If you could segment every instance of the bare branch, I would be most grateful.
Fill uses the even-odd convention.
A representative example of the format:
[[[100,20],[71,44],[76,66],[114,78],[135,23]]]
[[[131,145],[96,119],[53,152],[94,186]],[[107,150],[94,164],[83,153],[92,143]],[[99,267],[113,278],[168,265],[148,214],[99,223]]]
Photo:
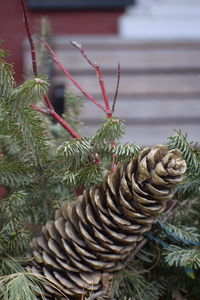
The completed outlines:
[[[53,110],[47,109],[45,109],[41,107],[39,107],[35,105],[34,105],[31,107],[42,113],[50,116],[56,120],[57,120],[58,123],[70,133],[73,138],[81,139],[81,138],[73,129],[65,120],[56,113],[54,109]]]
[[[90,100],[94,103],[105,112],[107,113],[107,110],[96,100],[87,92],[85,91],[73,77],[66,68],[62,65],[57,56],[53,50],[50,46],[45,40],[40,37],[39,38],[48,50],[51,55],[51,57],[55,62],[58,66],[67,76],[73,83],[81,92],[83,94]]]
[[[33,72],[36,77],[38,76],[37,64],[36,59],[36,54],[34,42],[32,36],[32,34],[30,28],[28,16],[26,7],[25,2],[24,0],[21,0],[22,7],[24,19],[24,22],[26,31],[30,46],[31,51],[31,55],[32,61]]]
[[[112,116],[112,111],[110,110],[110,106],[106,91],[105,86],[105,85],[102,74],[100,66],[98,63],[94,62],[91,61],[85,52],[85,51],[83,48],[82,44],[79,43],[75,41],[70,41],[73,46],[79,50],[82,55],[86,60],[89,64],[90,65],[95,69],[97,76],[102,93],[102,94],[104,101],[107,113],[107,118],[111,118]]]
[[[120,79],[120,72],[121,74],[120,69],[120,64],[118,61],[118,71],[117,82],[116,89],[113,102],[112,108],[112,112],[114,112],[115,108],[116,101],[118,94],[119,85]]]

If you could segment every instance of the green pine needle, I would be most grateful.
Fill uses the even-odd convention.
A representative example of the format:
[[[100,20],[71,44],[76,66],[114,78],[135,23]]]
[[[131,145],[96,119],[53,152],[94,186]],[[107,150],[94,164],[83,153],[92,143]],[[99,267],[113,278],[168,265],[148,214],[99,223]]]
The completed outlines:
[[[0,298],[3,300],[36,300],[38,299],[37,295],[41,296],[42,300],[46,299],[40,283],[38,278],[33,274],[28,273],[24,272],[17,272],[19,273],[15,273],[1,277],[0,278]]]
[[[101,164],[93,163],[87,165],[85,165],[84,168],[80,169],[77,175],[77,179],[79,183],[79,184],[83,184],[86,188],[99,184],[103,179],[104,170],[102,169]]]
[[[2,101],[6,101],[6,100],[12,91],[14,87],[13,70],[13,68],[11,64],[9,64],[2,59],[6,53],[5,51],[1,50],[0,55],[0,102]]]
[[[133,144],[127,144],[123,145],[117,144],[114,148],[113,146],[112,152],[115,156],[116,158],[116,162],[118,162],[127,161],[132,159],[137,156],[139,152],[142,149],[138,146]]]
[[[34,104],[42,100],[44,96],[47,92],[49,84],[48,83],[45,79],[41,78],[33,78],[35,79],[25,81],[21,86],[15,88],[12,92],[10,96],[10,102],[13,106],[14,107],[20,108],[29,106],[30,104]]]
[[[174,245],[170,245],[164,252],[164,259],[166,263],[170,266],[180,267],[196,269],[200,269],[200,250],[197,248],[182,248],[178,246]]]
[[[6,254],[15,255],[19,255],[24,254],[27,248],[31,238],[30,233],[26,230],[24,225],[27,220],[27,215],[30,208],[28,207],[27,202],[27,195],[22,191],[17,191],[8,196],[0,205],[0,214],[1,218],[0,223],[0,255]]]
[[[148,300],[158,300],[160,295],[161,296],[162,296],[165,290],[164,286],[159,280],[155,281],[149,282],[146,280],[144,275],[140,274],[138,274],[137,270],[133,270],[126,269],[119,271],[116,276],[112,287],[112,295],[113,297],[117,297],[117,299],[127,299]]]
[[[25,164],[12,161],[8,161],[3,159],[4,160],[0,160],[0,184],[2,184],[8,187],[13,188],[23,187],[29,184],[33,181],[33,176],[31,172],[32,170],[28,168]]]
[[[195,152],[194,145],[194,143],[189,143],[187,140],[187,135],[183,135],[181,131],[176,131],[176,134],[173,136],[169,138],[169,148],[172,149],[179,149],[182,153],[183,157],[186,161],[188,169],[188,172],[192,172],[193,174],[197,173],[200,169],[199,162]]]
[[[114,117],[107,119],[106,122],[102,124],[98,130],[93,138],[93,143],[96,144],[104,142],[108,142],[111,143],[121,138],[125,131],[124,129],[124,125],[122,121]]]
[[[197,228],[195,227],[193,227],[182,225],[177,226],[167,223],[164,225],[166,226],[169,233],[169,234],[171,233],[175,235],[181,240],[181,239],[193,241],[199,241],[200,239],[200,235],[197,231]]]
[[[90,162],[93,151],[93,148],[90,143],[87,139],[83,139],[81,140],[73,139],[75,140],[70,140],[63,143],[62,145],[58,147],[57,152],[58,158],[61,158],[63,163],[70,169],[72,168],[74,170],[78,168],[84,163]]]
[[[195,179],[191,178],[187,177],[189,178],[186,178],[185,182],[181,183],[178,187],[177,185],[176,191],[180,199],[190,199],[194,197],[198,197],[199,193],[200,185],[200,178]]]

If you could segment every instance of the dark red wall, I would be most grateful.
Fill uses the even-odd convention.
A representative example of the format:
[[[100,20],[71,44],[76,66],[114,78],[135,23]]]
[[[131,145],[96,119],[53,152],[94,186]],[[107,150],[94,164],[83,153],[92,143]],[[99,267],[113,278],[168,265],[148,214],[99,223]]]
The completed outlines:
[[[51,23],[53,34],[113,34],[117,33],[117,22],[119,17],[122,13],[122,11],[45,11],[40,12],[29,11],[29,18],[31,26],[33,32],[36,32],[38,23],[39,25],[39,19],[43,16],[48,16]],[[23,23],[21,4],[21,0],[2,0],[0,4],[0,39],[5,40],[2,47],[11,51],[11,55],[8,60],[14,64],[15,75],[15,79],[19,84],[22,79],[22,44],[25,37],[25,31]]]

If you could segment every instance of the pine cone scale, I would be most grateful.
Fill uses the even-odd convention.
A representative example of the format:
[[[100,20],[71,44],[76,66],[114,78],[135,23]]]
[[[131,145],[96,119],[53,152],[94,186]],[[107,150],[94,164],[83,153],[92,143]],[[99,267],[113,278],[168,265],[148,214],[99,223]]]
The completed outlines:
[[[106,272],[112,272],[120,267],[118,263],[128,257],[131,252],[143,238],[143,234],[151,228],[152,224],[156,222],[158,213],[163,211],[166,206],[166,202],[173,198],[173,193],[172,188],[179,183],[186,169],[186,165],[178,150],[168,150],[166,146],[162,145],[143,149],[139,156],[128,163],[118,167],[115,173],[107,174],[102,184],[84,191],[83,195],[78,200],[72,204],[65,204],[55,213],[55,221],[49,221],[43,228],[43,236],[34,240],[32,244],[34,259],[32,269],[48,277],[50,282],[55,283],[58,288],[63,293],[69,296],[81,297],[81,295],[88,295],[91,290],[96,291],[101,287],[102,282],[102,274]],[[58,296],[59,292],[51,287],[46,287],[47,294]]]

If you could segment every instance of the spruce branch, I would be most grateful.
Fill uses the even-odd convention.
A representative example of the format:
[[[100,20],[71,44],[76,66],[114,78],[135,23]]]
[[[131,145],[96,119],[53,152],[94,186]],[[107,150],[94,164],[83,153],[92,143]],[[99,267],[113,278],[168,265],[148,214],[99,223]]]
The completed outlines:
[[[200,268],[200,252],[198,248],[183,248],[179,246],[175,245],[171,245],[164,251],[165,259],[166,263],[170,266],[181,267],[185,267],[189,268],[198,269]]]
[[[195,178],[191,178],[188,176],[184,182],[179,185],[176,189],[177,195],[178,193],[179,198],[184,199],[191,199],[195,197],[198,197],[199,193],[200,183],[200,179],[199,177]]]
[[[130,144],[120,145],[122,144],[116,144],[115,147],[112,147],[112,152],[115,156],[116,158],[116,162],[120,162],[130,160],[138,154],[141,149],[138,145]]]
[[[3,58],[0,58],[0,101],[6,101],[7,98],[11,92],[14,87],[13,70],[13,69],[12,65],[7,63]],[[2,55],[3,57],[3,54]]]
[[[176,226],[168,223],[164,224],[163,222],[159,221],[158,222],[158,223],[163,231],[171,238],[176,241],[187,245],[193,245],[200,246],[200,236],[197,232],[197,228],[193,227],[190,227],[182,225]]]
[[[177,132],[176,130],[176,134],[169,138],[169,145],[170,149],[179,149],[182,153],[183,157],[185,160],[187,164],[188,172],[190,172],[194,175],[199,172],[199,162],[194,149],[194,143],[192,142],[188,142],[187,139],[187,134],[184,135],[179,129]]]
[[[30,233],[25,229],[24,225],[26,221],[27,214],[30,208],[27,205],[27,194],[23,191],[16,191],[10,195],[1,203],[0,210],[1,219],[0,224],[0,254],[2,255],[6,254],[15,255],[22,255],[27,248],[30,241]]]
[[[82,164],[87,163],[91,160],[91,155],[93,152],[93,148],[87,139],[83,139],[81,140],[73,139],[75,140],[70,140],[65,142],[60,146],[58,147],[57,152],[57,156],[61,158],[63,158],[63,163],[68,166],[66,167],[70,170],[72,168],[76,171]]]
[[[33,179],[31,175],[31,168],[27,168],[25,164],[17,162],[9,161],[3,159],[1,160],[0,161],[0,184],[2,184],[10,188],[16,188],[25,186],[31,183]]]
[[[44,283],[49,285],[51,284],[44,279],[46,278],[37,278],[40,277],[35,274],[26,272],[25,270],[20,270],[22,271],[0,277],[0,296],[2,300],[14,300],[18,299],[23,300],[36,300],[38,299],[37,295],[39,295],[40,296],[42,300],[45,300],[44,292],[41,286],[41,282],[45,282]]]
[[[68,170],[64,173],[62,180],[62,182],[63,182],[67,185],[71,187],[76,187],[77,185],[77,172],[73,172]]]
[[[104,122],[96,133],[92,140],[95,145],[100,143],[111,142],[109,143],[114,143],[115,139],[119,139],[124,133],[124,126],[122,121],[115,117],[114,117],[107,119],[105,123]]]
[[[17,87],[11,92],[10,97],[10,103],[14,108],[17,106],[19,110],[23,107],[27,107],[38,102],[42,100],[49,86],[48,82],[42,78],[37,77],[30,80],[28,80],[18,87]]]
[[[97,77],[99,81],[99,83],[104,101],[106,110],[106,115],[108,120],[109,119],[113,117],[113,114],[115,106],[117,96],[118,92],[119,83],[120,77],[120,66],[118,63],[118,74],[116,90],[112,107],[112,111],[110,108],[110,104],[107,95],[104,82],[103,77],[100,66],[98,63],[91,61],[91,60],[86,53],[82,45],[83,44],[78,43],[75,41],[71,41],[71,43],[74,47],[78,49],[82,55],[91,66],[95,69]],[[112,154],[112,161],[111,168],[112,172],[114,172],[116,168],[116,155],[114,154]],[[114,149],[116,145],[114,138],[110,143],[112,148]]]
[[[6,254],[3,256],[1,256],[0,265],[0,279],[3,276],[8,275],[13,273],[22,272],[23,270],[22,264],[23,264],[28,261],[27,260],[27,259],[23,257],[19,257],[15,258],[9,255],[10,254]]]

